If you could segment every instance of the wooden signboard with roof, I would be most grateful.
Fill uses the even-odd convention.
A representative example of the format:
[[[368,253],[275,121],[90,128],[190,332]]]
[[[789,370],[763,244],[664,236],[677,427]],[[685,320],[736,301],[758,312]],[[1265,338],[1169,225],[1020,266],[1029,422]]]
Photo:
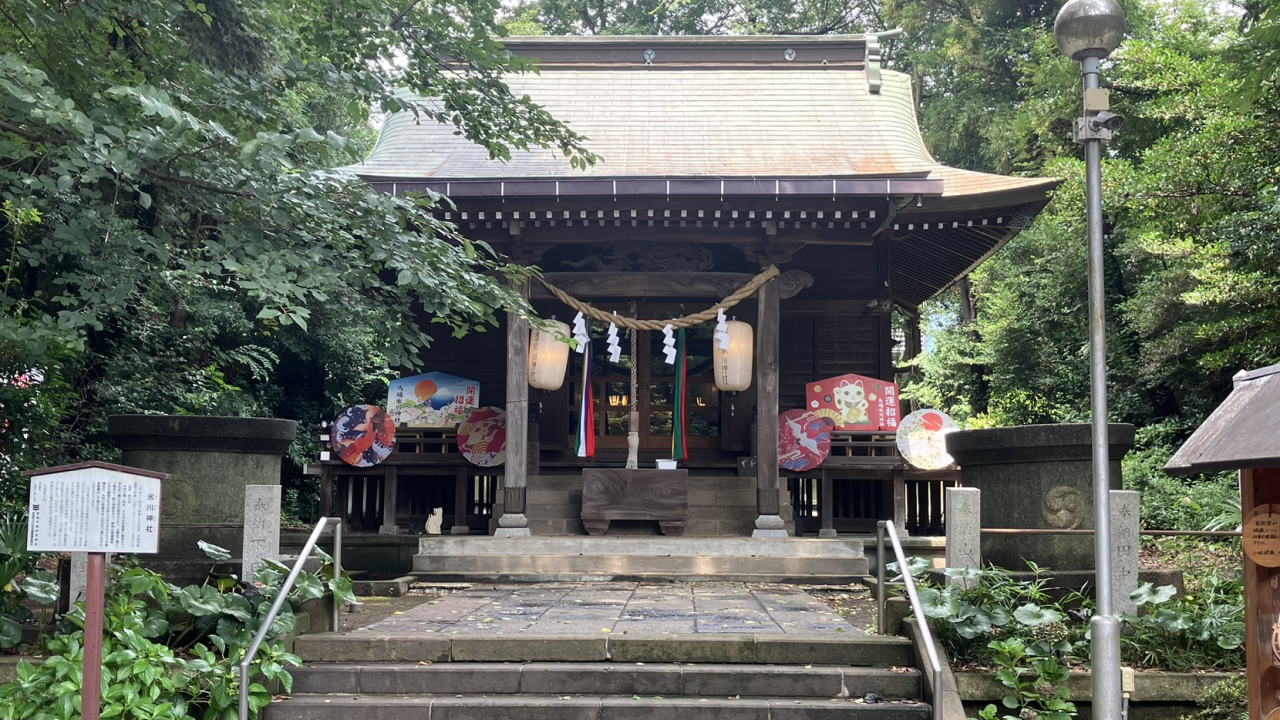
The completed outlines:
[[[1280,364],[1237,375],[1232,393],[1167,463],[1166,471],[1186,475],[1238,469],[1240,478],[1244,559],[1244,579],[1249,717],[1259,719],[1280,715],[1280,699],[1280,432]]]
[[[162,484],[170,475],[138,468],[99,462],[87,462],[23,472],[30,480],[27,548],[33,552],[86,552],[88,557],[85,603],[81,706],[82,720],[98,720],[100,708],[106,569],[106,554],[111,553],[150,554],[158,553]]]

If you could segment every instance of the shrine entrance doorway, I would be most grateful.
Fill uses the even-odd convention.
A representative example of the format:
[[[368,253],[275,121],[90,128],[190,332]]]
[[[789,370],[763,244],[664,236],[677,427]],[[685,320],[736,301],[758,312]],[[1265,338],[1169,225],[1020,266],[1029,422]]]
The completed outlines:
[[[595,407],[595,426],[597,449],[626,449],[630,413],[633,408],[639,412],[639,438],[642,451],[671,449],[678,399],[676,395],[676,366],[665,361],[663,332],[659,331],[637,331],[636,364],[637,394],[632,394],[630,346],[627,330],[619,328],[622,355],[618,363],[610,363],[606,343],[598,339],[592,343],[592,379]],[[685,330],[687,365],[686,384],[687,390],[684,406],[687,448],[692,449],[717,449],[721,447],[722,407],[721,394],[715,385],[712,361],[712,344],[715,324],[713,320]],[[635,316],[644,319],[662,319],[687,315],[689,310],[676,303],[636,302],[634,308]],[[581,356],[575,354],[571,378],[571,396],[575,402],[580,398],[582,371]],[[633,311],[633,303],[603,303],[596,306],[628,317]],[[609,324],[593,321],[591,331],[593,338],[604,338]]]

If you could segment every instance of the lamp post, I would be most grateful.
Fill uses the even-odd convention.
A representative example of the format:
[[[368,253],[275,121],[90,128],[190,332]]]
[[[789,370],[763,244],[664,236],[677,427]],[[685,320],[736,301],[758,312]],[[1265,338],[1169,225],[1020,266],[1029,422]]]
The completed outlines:
[[[1101,146],[1121,124],[1121,119],[1109,111],[1107,91],[1099,87],[1100,62],[1120,45],[1127,27],[1123,10],[1115,0],[1069,0],[1057,15],[1054,28],[1058,49],[1082,65],[1084,115],[1074,125],[1074,139],[1085,146],[1088,243],[1088,289],[1094,500],[1096,591],[1096,613],[1091,620],[1091,652],[1094,718],[1098,720],[1120,720],[1122,713],[1122,689],[1119,624],[1112,612],[1110,497],[1103,265]]]

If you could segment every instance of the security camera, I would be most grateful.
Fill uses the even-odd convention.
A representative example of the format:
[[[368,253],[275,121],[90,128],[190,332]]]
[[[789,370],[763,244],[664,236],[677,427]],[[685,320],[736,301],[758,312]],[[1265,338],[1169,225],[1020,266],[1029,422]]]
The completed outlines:
[[[1124,122],[1123,118],[1111,112],[1103,110],[1099,112],[1089,120],[1090,129],[1097,131],[1102,130],[1113,131],[1117,130],[1122,126]]]

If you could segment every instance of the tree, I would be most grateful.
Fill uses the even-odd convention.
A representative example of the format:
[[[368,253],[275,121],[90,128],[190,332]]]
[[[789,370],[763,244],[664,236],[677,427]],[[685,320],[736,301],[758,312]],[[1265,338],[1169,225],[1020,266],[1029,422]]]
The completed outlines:
[[[1125,459],[1125,484],[1144,491],[1144,520],[1165,528],[1175,514],[1167,507],[1235,496],[1233,477],[1204,479],[1190,486],[1161,472],[1170,454],[1228,393],[1236,371],[1280,362],[1280,254],[1274,241],[1280,226],[1280,107],[1273,92],[1250,95],[1258,76],[1258,35],[1241,33],[1241,16],[1217,5],[1185,3],[1129,4],[1131,33],[1104,74],[1115,110],[1127,120],[1104,162],[1105,275],[1111,420],[1138,424],[1138,448]],[[1039,173],[1065,180],[1037,222],[971,275],[979,342],[961,322],[949,295],[924,307],[932,333],[907,394],[950,411],[974,425],[1085,421],[1089,418],[1083,164],[1064,134],[1047,133],[1037,145],[1004,135],[1013,145],[990,145],[997,137],[977,141],[978,154],[998,156],[1001,147],[1037,147],[1050,158]],[[1019,93],[991,123],[1008,127],[1041,127],[1058,89],[1078,91],[1059,79],[1058,60],[1046,54],[1041,61],[1024,64]],[[981,363],[990,387],[990,405],[980,413],[970,372]]]
[[[445,122],[501,159],[522,148],[555,146],[577,165],[594,161],[580,138],[529,99],[511,94],[502,76],[531,69],[502,48],[497,0],[405,0],[395,12],[376,0],[303,0],[244,3],[233,0],[86,0],[76,3],[0,0],[0,131],[0,402],[9,423],[0,436],[0,456],[15,464],[33,464],[23,437],[60,427],[63,455],[84,453],[106,413],[122,410],[253,413],[281,400],[271,387],[290,372],[276,363],[284,355],[317,360],[359,353],[352,374],[333,367],[327,378],[347,378],[337,397],[359,395],[361,382],[416,363],[417,351],[431,340],[419,316],[459,333],[494,323],[497,310],[522,306],[502,280],[527,272],[460,236],[430,212],[443,198],[381,195],[351,176],[322,168],[352,162],[363,155],[370,110],[416,112],[423,122]],[[11,380],[34,370],[44,379],[21,389]],[[404,89],[431,99],[412,103]]]
[[[804,0],[797,2],[778,0],[750,0],[743,2],[724,0],[625,0],[612,2],[584,0],[528,0],[516,6],[511,15],[520,19],[520,32],[531,34],[569,35],[576,34],[603,35],[824,34],[872,31],[886,28],[878,16],[880,0],[854,3],[834,2],[830,0]]]

